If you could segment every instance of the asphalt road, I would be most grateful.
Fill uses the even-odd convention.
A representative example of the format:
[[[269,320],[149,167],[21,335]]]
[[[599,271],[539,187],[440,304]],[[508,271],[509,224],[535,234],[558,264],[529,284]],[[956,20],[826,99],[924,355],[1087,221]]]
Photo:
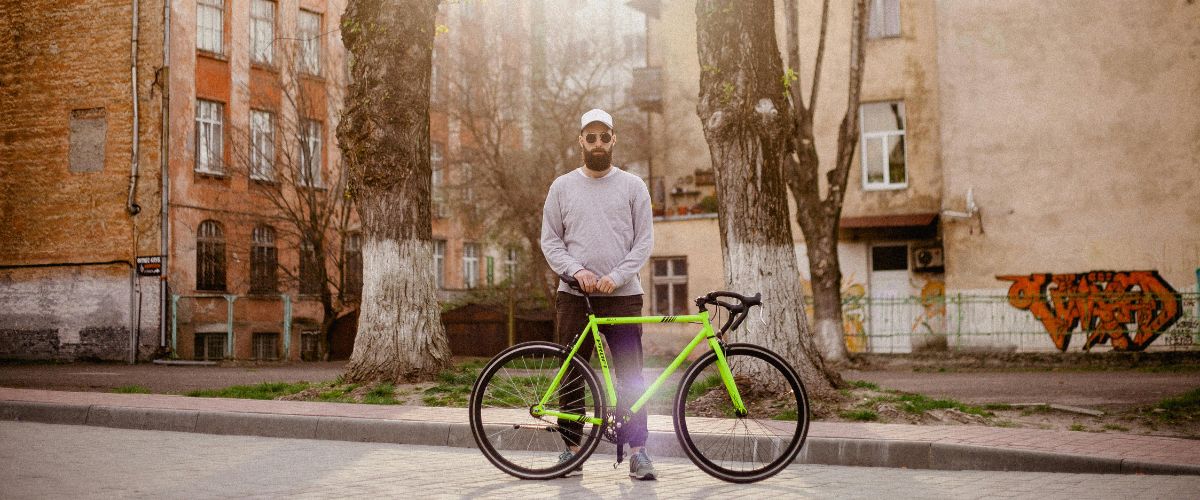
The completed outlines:
[[[522,481],[503,474],[472,449],[146,431],[2,421],[0,431],[0,496],[7,498],[400,498],[611,498],[615,497],[664,498],[983,498],[1006,497],[1047,498],[1190,498],[1200,489],[1200,477],[1032,473],[1024,472],[946,471],[795,465],[772,479],[749,485],[730,484],[711,478],[683,459],[656,460],[660,481],[640,482],[628,479],[625,467],[613,469],[612,462],[596,458],[585,464],[583,476],[549,481]]]

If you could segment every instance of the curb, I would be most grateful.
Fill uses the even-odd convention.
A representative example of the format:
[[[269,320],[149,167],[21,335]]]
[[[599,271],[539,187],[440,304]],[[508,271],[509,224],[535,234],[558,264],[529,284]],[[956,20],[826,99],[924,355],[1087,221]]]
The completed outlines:
[[[475,443],[467,423],[428,422],[328,416],[312,416],[223,411],[181,410],[101,405],[84,405],[0,400],[0,420],[118,428],[215,434],[475,448]],[[1200,465],[1156,463],[1124,459],[1052,453],[1038,451],[919,441],[809,437],[796,460],[799,464],[949,470],[1016,471],[1066,473],[1175,475],[1200,475]],[[657,456],[686,457],[672,432],[655,431],[650,434],[648,444]],[[604,443],[596,450],[602,454],[615,454],[612,444]]]

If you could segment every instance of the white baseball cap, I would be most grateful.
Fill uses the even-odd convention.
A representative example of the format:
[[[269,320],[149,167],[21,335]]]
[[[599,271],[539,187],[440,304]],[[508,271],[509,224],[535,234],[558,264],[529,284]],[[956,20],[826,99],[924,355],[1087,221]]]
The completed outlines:
[[[581,130],[591,123],[596,122],[600,122],[607,126],[610,130],[614,130],[612,116],[608,113],[600,109],[591,109],[582,115],[580,129]]]

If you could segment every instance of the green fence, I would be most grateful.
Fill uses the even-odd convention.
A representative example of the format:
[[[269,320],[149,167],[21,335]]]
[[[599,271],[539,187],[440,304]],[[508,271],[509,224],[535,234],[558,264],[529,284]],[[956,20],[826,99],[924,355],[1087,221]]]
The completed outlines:
[[[1089,295],[1032,297],[1015,300],[1006,295],[960,294],[929,297],[844,297],[843,302],[843,319],[847,345],[854,352],[903,353],[927,347],[1014,349],[1018,351],[1054,351],[1058,349],[1050,332],[1052,327],[1062,331],[1068,351],[1081,351],[1091,336],[1098,341],[1089,350],[1100,351],[1113,349],[1114,344],[1126,342],[1130,350],[1183,350],[1200,349],[1200,293],[1183,293],[1171,295],[1097,293]]]

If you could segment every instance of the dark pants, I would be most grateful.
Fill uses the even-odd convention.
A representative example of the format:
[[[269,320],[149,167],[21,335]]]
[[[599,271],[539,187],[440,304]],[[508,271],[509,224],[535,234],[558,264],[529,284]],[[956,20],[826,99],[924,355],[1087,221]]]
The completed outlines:
[[[618,417],[628,414],[629,407],[646,390],[642,375],[643,355],[641,340],[642,329],[640,324],[627,325],[603,325],[599,327],[607,343],[606,357],[615,371],[618,399]],[[562,292],[558,292],[556,300],[556,331],[559,343],[571,347],[568,343],[587,326],[588,320],[585,298]],[[600,317],[641,316],[643,295],[611,297],[592,297],[591,301],[595,314]],[[622,427],[620,433],[626,443],[633,447],[644,446],[647,436],[647,411],[643,408]],[[564,409],[572,407],[569,411],[583,413],[581,403],[584,384],[578,377],[567,377],[572,383],[566,383],[560,400]],[[569,422],[560,422],[566,431],[561,434],[568,445],[578,446],[583,424]],[[586,362],[590,359],[595,349],[594,340],[589,336],[575,356]]]

